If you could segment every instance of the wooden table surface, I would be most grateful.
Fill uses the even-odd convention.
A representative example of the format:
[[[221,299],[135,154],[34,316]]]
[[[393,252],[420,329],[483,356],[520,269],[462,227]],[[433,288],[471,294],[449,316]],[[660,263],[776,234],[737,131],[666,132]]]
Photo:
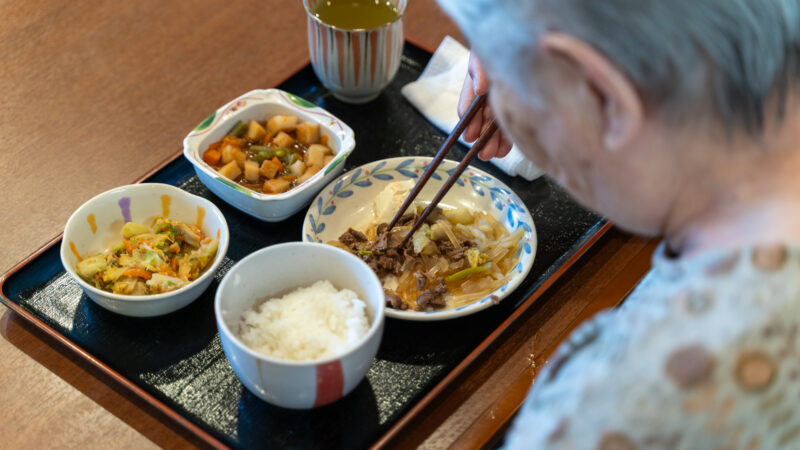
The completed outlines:
[[[179,150],[183,136],[216,107],[250,89],[272,87],[308,61],[304,11],[299,1],[202,0],[175,2],[148,0],[126,2],[90,0],[70,3],[41,0],[11,0],[0,3],[0,16],[5,19],[0,32],[0,172],[0,274],[60,233],[71,212],[95,194],[133,181]],[[612,229],[450,387],[385,444],[394,447],[458,448],[490,445],[498,439],[548,355],[573,327],[600,309],[619,303],[647,270],[655,241],[632,237]],[[0,437],[4,448],[80,447],[101,448],[193,447],[202,444],[196,438],[15,314],[0,305]],[[460,33],[431,0],[412,0],[407,11],[406,35],[425,46],[434,49],[447,33],[461,39]]]

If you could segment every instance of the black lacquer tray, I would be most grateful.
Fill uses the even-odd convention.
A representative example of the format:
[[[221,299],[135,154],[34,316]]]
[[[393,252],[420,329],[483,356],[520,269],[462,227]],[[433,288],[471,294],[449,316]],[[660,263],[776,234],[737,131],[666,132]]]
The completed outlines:
[[[380,351],[365,380],[348,396],[332,405],[309,411],[285,410],[262,402],[242,387],[223,354],[215,324],[213,298],[218,283],[233,263],[253,251],[275,243],[300,239],[305,209],[281,223],[263,223],[224,203],[197,180],[190,164],[179,154],[144,181],[172,184],[211,200],[224,212],[232,235],[227,257],[208,291],[190,306],[169,315],[151,319],[137,319],[116,315],[93,304],[64,272],[58,255],[59,238],[0,278],[3,303],[57,339],[212,445],[282,448],[362,448],[372,445],[390,430],[395,434],[414,406],[427,404],[444,386],[455,378],[496,337],[495,331],[506,326],[591,245],[610,226],[604,219],[582,208],[545,177],[531,182],[507,176],[489,163],[475,162],[476,166],[491,173],[514,190],[532,212],[539,240],[533,268],[523,284],[499,305],[465,318],[439,322],[406,322],[388,318]],[[418,77],[431,55],[427,51],[407,42],[399,74],[378,100],[356,107],[336,101],[319,82],[308,65],[278,87],[316,103],[348,123],[356,133],[357,150],[348,158],[346,170],[374,160],[395,156],[433,155],[446,137],[409,105],[399,93],[402,86]],[[461,159],[466,149],[459,144],[448,158]]]

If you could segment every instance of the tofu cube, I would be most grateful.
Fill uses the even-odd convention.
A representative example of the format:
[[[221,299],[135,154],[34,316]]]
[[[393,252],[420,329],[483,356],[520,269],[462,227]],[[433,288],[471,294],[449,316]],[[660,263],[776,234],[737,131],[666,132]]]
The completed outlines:
[[[244,161],[244,178],[249,182],[258,182],[260,174],[259,172],[260,170],[258,162],[250,160]]]
[[[297,125],[299,120],[297,116],[289,116],[277,115],[279,116],[274,116],[268,119],[267,124],[267,130],[270,135],[274,135],[281,131],[289,131],[294,130]]]
[[[312,144],[308,149],[306,155],[306,164],[309,165],[324,166],[324,157],[329,154],[332,154],[332,151],[327,147],[323,145],[317,144]]]
[[[245,161],[247,161],[247,156],[245,152],[238,148],[236,148],[232,151],[232,155],[233,159],[242,170],[244,167]]]
[[[248,130],[246,136],[248,140],[253,141],[258,141],[264,138],[266,131],[258,122],[251,120],[249,123]]]
[[[263,188],[263,192],[269,194],[279,194],[285,192],[289,190],[291,186],[291,182],[288,180],[280,178],[265,181]]]
[[[306,166],[304,162],[303,161],[298,159],[298,160],[293,163],[293,164],[289,166],[289,170],[288,170],[290,174],[298,177],[302,175],[306,170]]]
[[[320,135],[320,131],[319,124],[306,122],[298,124],[296,128],[296,134],[298,142],[304,146],[309,147],[310,145],[319,143]]]
[[[299,176],[296,181],[297,185],[298,185],[304,182],[310,178],[315,174],[321,170],[321,167],[317,166],[309,166],[303,174],[303,175]]]
[[[259,171],[261,175],[262,175],[266,178],[271,179],[275,178],[277,174],[280,170],[280,166],[271,160],[265,160],[262,164]]]
[[[235,160],[228,163],[217,171],[222,175],[231,180],[235,180],[242,172]]]
[[[233,155],[233,151],[239,149],[235,146],[230,144],[225,144],[221,150],[221,160],[222,164],[227,164],[234,160]]]
[[[290,135],[283,131],[279,131],[272,140],[273,147],[278,147],[289,148],[294,145],[295,141]]]

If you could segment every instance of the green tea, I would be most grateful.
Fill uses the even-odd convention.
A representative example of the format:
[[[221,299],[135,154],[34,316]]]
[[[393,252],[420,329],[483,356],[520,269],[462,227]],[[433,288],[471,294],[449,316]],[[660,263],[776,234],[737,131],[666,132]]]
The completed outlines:
[[[366,29],[375,28],[395,20],[398,16],[398,10],[394,1],[390,0],[321,0],[314,12],[317,18],[327,24],[346,29]]]

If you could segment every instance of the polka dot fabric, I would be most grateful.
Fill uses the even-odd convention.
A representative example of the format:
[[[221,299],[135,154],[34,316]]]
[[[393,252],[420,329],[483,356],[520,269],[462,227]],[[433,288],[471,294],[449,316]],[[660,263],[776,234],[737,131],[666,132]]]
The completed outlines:
[[[602,313],[575,331],[553,357],[532,388],[506,439],[507,448],[603,449],[800,448],[800,414],[795,413],[800,395],[800,246],[774,245],[742,250],[709,252],[689,259],[669,260],[662,245],[654,255],[652,270],[619,308]]]

